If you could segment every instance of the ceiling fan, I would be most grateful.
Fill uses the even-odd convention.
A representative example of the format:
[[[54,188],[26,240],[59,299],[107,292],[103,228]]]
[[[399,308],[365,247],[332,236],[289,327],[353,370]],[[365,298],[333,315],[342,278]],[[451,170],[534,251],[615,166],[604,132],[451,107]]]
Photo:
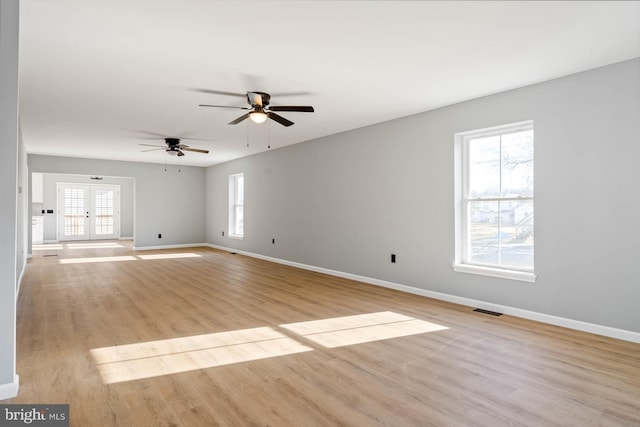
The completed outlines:
[[[152,149],[142,150],[143,152],[159,150],[164,149],[167,154],[180,157],[185,155],[183,151],[187,151],[208,154],[209,150],[200,149],[196,148],[192,148],[184,144],[180,144],[180,138],[163,138],[166,144],[165,146],[148,144],[138,144],[142,146],[157,147]]]
[[[250,110],[249,112],[228,123],[234,125],[249,118],[256,123],[264,123],[268,118],[288,127],[295,123],[275,113],[276,112],[314,112],[313,106],[270,106],[271,95],[265,92],[253,91],[249,91],[244,94],[240,94],[229,92],[216,91],[203,89],[198,91],[209,93],[246,97],[249,107],[225,106],[219,105],[201,104],[198,106],[205,107],[228,108]]]

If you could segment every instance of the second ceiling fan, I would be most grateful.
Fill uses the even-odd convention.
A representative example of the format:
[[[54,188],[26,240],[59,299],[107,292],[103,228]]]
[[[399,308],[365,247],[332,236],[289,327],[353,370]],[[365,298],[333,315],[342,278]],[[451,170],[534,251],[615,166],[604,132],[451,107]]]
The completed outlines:
[[[270,106],[270,101],[271,97],[268,93],[255,91],[247,91],[246,98],[250,107],[224,106],[220,105],[201,104],[198,106],[205,107],[228,108],[250,110],[250,111],[228,123],[234,125],[249,118],[256,123],[264,123],[268,118],[288,127],[295,123],[274,112],[314,112],[313,106]],[[207,90],[201,90],[203,92],[239,96],[245,97],[245,94],[239,94],[227,92],[222,92]]]
[[[183,151],[197,152],[198,153],[208,154],[210,150],[203,149],[193,148],[181,143],[180,138],[175,138],[167,137],[163,138],[165,142],[165,146],[160,145],[144,144],[138,144],[142,146],[157,147],[151,149],[141,150],[145,152],[147,151],[165,150],[167,154],[176,156],[181,157],[185,155]]]

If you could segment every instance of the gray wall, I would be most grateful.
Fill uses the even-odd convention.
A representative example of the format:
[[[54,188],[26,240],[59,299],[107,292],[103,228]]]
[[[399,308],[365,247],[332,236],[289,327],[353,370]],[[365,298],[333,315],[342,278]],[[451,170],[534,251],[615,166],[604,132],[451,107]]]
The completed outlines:
[[[43,174],[43,200],[42,209],[49,210],[54,210],[54,214],[44,214],[44,241],[52,241],[57,239],[57,217],[58,213],[57,204],[57,182],[68,183],[96,184],[103,185],[120,185],[120,210],[121,214],[120,223],[120,237],[134,237],[134,178],[112,177],[105,176],[102,180],[98,181],[91,180],[91,175],[52,174]]]
[[[68,174],[130,177],[135,179],[134,199],[135,209],[134,221],[135,235],[134,245],[138,247],[200,243],[205,242],[205,207],[204,203],[205,185],[205,168],[167,165],[154,164],[34,155],[28,155],[30,172],[38,172],[56,174],[66,173]],[[159,233],[163,234],[161,240],[156,237]]]
[[[19,280],[25,267],[27,255],[29,252],[29,240],[31,228],[30,213],[30,203],[28,183],[27,153],[23,143],[22,134],[19,127],[19,137],[17,167],[18,175],[17,213],[16,220],[16,276]],[[19,283],[16,283],[16,287],[19,287]]]
[[[17,392],[15,373],[16,337],[16,300],[18,247],[17,238],[18,223],[17,218],[18,188],[24,184],[18,180],[19,143],[18,84],[18,26],[19,4],[17,0],[1,0],[0,5],[0,144],[1,149],[0,164],[0,194],[4,200],[0,207],[0,399]]]
[[[640,60],[638,59],[442,108],[436,110],[263,153],[207,169],[207,239],[209,243],[433,291],[631,331],[640,332],[640,223],[636,219],[640,206],[640,143]],[[454,272],[451,266],[454,259],[454,133],[533,119],[535,128],[535,262],[538,278],[535,284]],[[245,240],[220,237],[227,226],[227,190],[228,174],[245,172]],[[398,263],[389,263],[391,253],[397,253]]]

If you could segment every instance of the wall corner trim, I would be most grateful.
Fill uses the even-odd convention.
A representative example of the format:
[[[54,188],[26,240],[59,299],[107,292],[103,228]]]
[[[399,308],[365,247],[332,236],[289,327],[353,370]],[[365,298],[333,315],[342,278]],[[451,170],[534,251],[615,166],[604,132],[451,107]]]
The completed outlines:
[[[14,381],[10,383],[0,384],[0,401],[11,398],[16,397],[18,393],[19,387],[19,375],[14,375]]]
[[[382,280],[300,263],[291,261],[212,244],[204,244],[203,246],[244,255],[264,260],[312,271],[397,290],[457,304],[499,312],[517,317],[594,334],[636,343],[640,343],[640,333],[581,321],[502,305],[427,290]]]
[[[16,288],[16,296],[15,294],[16,302],[18,300],[24,274],[26,270],[27,263],[27,259],[31,257],[30,256],[26,258],[25,258],[17,281]]]

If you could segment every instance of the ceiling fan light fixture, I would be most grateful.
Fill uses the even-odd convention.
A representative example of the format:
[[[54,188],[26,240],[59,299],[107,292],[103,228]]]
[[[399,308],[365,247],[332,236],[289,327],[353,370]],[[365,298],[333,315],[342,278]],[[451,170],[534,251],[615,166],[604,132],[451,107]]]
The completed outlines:
[[[263,123],[267,120],[268,116],[264,111],[254,111],[248,114],[251,120],[255,123]]]
[[[177,150],[169,149],[168,149],[166,150],[167,154],[168,154],[172,156],[176,156],[178,155],[178,151]]]

